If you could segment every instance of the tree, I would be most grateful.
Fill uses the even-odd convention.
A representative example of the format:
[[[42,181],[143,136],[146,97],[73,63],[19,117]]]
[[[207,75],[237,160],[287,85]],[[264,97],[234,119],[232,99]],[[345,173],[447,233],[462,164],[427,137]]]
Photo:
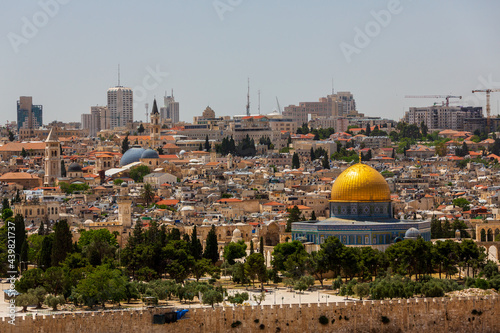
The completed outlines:
[[[61,267],[49,267],[43,275],[44,286],[48,292],[56,296],[64,291],[63,290],[65,279],[64,272]]]
[[[330,161],[328,155],[329,154],[325,154],[323,157],[322,161],[322,165],[323,169],[330,169]]]
[[[130,143],[128,137],[129,135],[127,134],[123,140],[122,142],[121,151],[122,154],[126,154],[124,153],[129,149],[129,145]]]
[[[261,283],[261,288],[263,291],[263,284],[267,279],[267,269],[265,263],[264,256],[260,253],[254,253],[249,255],[245,263],[245,272],[248,277],[252,280],[252,284],[255,285],[255,280],[258,279]]]
[[[149,168],[145,165],[139,165],[141,166],[137,166],[130,169],[129,174],[130,178],[131,178],[137,183],[143,182],[143,177],[148,174],[150,173]]]
[[[250,242],[250,245],[249,254],[251,254],[255,253],[254,248],[254,244],[252,239]]]
[[[307,289],[314,285],[314,280],[315,280],[312,276],[308,275],[303,275],[305,276],[301,276],[295,283],[294,286],[293,286],[295,290],[299,290],[299,292],[302,292]]]
[[[55,224],[54,229],[54,238],[52,248],[51,265],[56,266],[65,259],[67,255],[73,251],[72,234],[70,230],[66,220],[61,220]]]
[[[357,283],[354,287],[354,293],[360,297],[360,300],[364,299],[363,298],[363,297],[367,297],[370,293],[370,285],[367,283]]]
[[[15,297],[15,305],[18,306],[22,307],[22,312],[26,312],[29,305],[32,305],[36,303],[37,301],[36,297],[32,294],[27,293],[23,293]]]
[[[10,142],[14,141],[15,137],[14,138],[14,134],[10,129],[8,132],[8,137],[9,141],[12,141]]]
[[[140,135],[141,134],[145,132],[145,129],[142,123],[141,123],[138,128],[137,131]]]
[[[329,271],[327,258],[323,249],[319,251],[313,251],[306,261],[306,266],[309,273],[315,276],[320,283],[323,289],[323,283],[324,277],[322,276]]]
[[[102,265],[97,267],[83,279],[79,281],[73,292],[72,297],[80,298],[83,300],[84,304],[92,308],[94,305],[99,304],[104,308],[107,301],[111,301],[117,303],[126,298],[125,287],[127,281],[120,270],[116,269],[111,269],[106,265]]]
[[[206,135],[204,147],[205,151],[209,152],[211,147],[210,146],[208,135]]]
[[[316,221],[317,217],[316,219],[315,211],[313,209],[311,216],[310,221]]]
[[[22,274],[21,278],[15,283],[16,290],[19,292],[24,293],[31,289],[34,289],[38,287],[43,285],[44,281],[43,276],[43,272],[40,268],[35,268],[26,271]]]
[[[203,254],[203,257],[211,260],[214,265],[219,259],[218,246],[218,244],[217,237],[214,225],[213,224],[207,236],[205,250]]]
[[[287,221],[286,232],[291,232],[291,224],[294,222],[298,222],[301,220],[300,215],[300,210],[295,204],[292,208],[288,208],[287,210],[289,214]]]
[[[294,151],[292,158],[292,169],[299,169],[300,167],[300,160],[298,154],[295,152]]]
[[[44,301],[45,304],[53,309],[53,311],[58,311],[57,306],[61,304],[65,304],[65,299],[63,295],[58,296],[50,295],[51,294],[47,295]]]
[[[191,238],[191,253],[194,259],[197,260],[201,259],[203,254],[203,250],[202,245],[200,241],[197,236],[197,228],[195,225],[193,228],[193,232]]]
[[[212,306],[212,308],[214,308],[214,304],[219,303],[223,301],[223,294],[219,291],[213,289],[209,289],[203,293],[202,300],[203,304],[207,304]]]
[[[308,254],[300,241],[296,240],[295,241],[284,243],[279,244],[274,247],[272,263],[274,269],[284,272],[289,276],[294,277],[300,277],[304,273],[306,265],[306,261]]]
[[[334,276],[339,276],[342,267],[341,262],[342,255],[345,249],[345,247],[340,241],[337,237],[330,236],[325,240],[323,244],[320,245],[321,249],[326,257],[326,262],[328,262],[328,266],[327,266],[329,270],[333,271]]]
[[[467,199],[463,198],[455,198],[457,199],[453,199],[453,205],[462,208],[463,211],[466,211],[470,210],[470,203]]]
[[[61,177],[66,177],[67,173],[64,161],[65,160],[61,160]]]
[[[263,236],[261,236],[259,242],[259,253],[262,253],[264,256],[264,243]]]
[[[314,148],[311,146],[310,151],[310,160],[313,161],[316,159]]]
[[[213,267],[211,262],[209,259],[201,258],[203,259],[196,260],[192,268],[192,272],[197,282],[198,282],[200,278],[211,272]]]
[[[150,183],[145,183],[143,188],[142,191],[142,196],[143,198],[146,202],[146,206],[149,206],[149,203],[153,201],[154,201],[155,192]]]
[[[224,248],[223,258],[231,265],[235,265],[235,259],[241,258],[245,256],[246,256],[246,250],[247,246],[243,240],[241,240],[237,242],[231,242],[227,245]]]
[[[41,268],[45,270],[51,267],[52,257],[52,248],[53,244],[54,234],[50,234],[50,235],[45,236],[42,242],[42,246],[40,252],[38,260],[38,264]]]
[[[234,305],[238,304],[242,304],[249,299],[249,296],[247,292],[243,292],[241,293],[237,293],[228,297],[228,302],[229,302]]]
[[[420,125],[420,129],[422,134],[422,136],[426,137],[428,133],[428,128],[424,121],[422,121]]]
[[[436,154],[441,157],[446,156],[448,153],[448,148],[445,142],[439,142],[435,147]]]
[[[42,304],[44,301],[47,294],[47,292],[44,287],[40,286],[33,289],[29,289],[27,293],[33,296],[35,300],[37,305],[36,306],[37,309],[41,309],[42,308]]]

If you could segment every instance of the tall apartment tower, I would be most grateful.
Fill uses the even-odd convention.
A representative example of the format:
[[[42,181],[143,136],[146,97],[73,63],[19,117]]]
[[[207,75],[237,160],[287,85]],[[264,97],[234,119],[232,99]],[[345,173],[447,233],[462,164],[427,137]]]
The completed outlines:
[[[164,107],[160,108],[160,116],[161,120],[170,119],[173,124],[178,123],[179,121],[179,103],[175,101],[173,94],[173,89],[171,95],[172,96],[164,96]]]
[[[82,114],[81,117],[82,129],[89,129],[89,137],[95,137],[100,130],[110,129],[110,114],[109,109],[105,106],[92,106],[90,114]]]
[[[20,139],[28,138],[33,136],[34,130],[42,126],[43,124],[43,109],[42,105],[32,105],[32,96],[21,96],[17,103],[17,121],[18,131]]]
[[[151,127],[150,131],[151,147],[153,149],[155,149],[158,144],[160,140],[160,115],[158,111],[156,99],[154,99],[151,116]]]
[[[60,147],[60,143],[55,132],[54,126],[52,127],[47,138],[45,142],[45,164],[44,185],[49,185],[54,184],[57,178],[61,177],[61,162]]]
[[[114,129],[116,127],[131,127],[133,122],[133,92],[131,88],[127,88],[122,86],[116,86],[108,89],[107,94],[107,104],[110,114],[110,129]]]

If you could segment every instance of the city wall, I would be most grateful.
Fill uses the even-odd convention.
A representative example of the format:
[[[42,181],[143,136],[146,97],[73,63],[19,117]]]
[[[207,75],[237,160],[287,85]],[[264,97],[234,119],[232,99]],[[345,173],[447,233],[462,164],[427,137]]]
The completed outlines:
[[[500,297],[483,297],[419,299],[388,301],[361,301],[344,303],[289,305],[283,305],[251,307],[224,307],[191,309],[184,318],[175,323],[159,325],[153,323],[153,315],[168,312],[166,308],[157,308],[145,310],[123,311],[112,311],[29,317],[16,317],[15,326],[8,324],[9,318],[0,319],[0,332],[7,333],[22,332],[39,333],[64,332],[81,333],[85,332],[100,333],[130,332],[139,333],[162,332],[336,332],[492,332],[500,332],[500,322],[497,317],[500,312]],[[323,326],[319,321],[319,316],[325,316],[329,323]]]

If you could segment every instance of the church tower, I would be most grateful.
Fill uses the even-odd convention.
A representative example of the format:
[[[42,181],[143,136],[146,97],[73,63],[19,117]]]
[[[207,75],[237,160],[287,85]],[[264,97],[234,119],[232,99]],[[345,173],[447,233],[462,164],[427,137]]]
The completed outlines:
[[[60,144],[54,128],[52,127],[46,140],[45,145],[45,166],[44,185],[50,185],[54,184],[57,178],[61,177],[61,165]]]
[[[150,134],[151,148],[155,150],[160,143],[160,115],[158,111],[156,100],[155,98],[154,101],[151,116],[151,123]]]
[[[117,202],[118,206],[118,220],[122,225],[123,229],[130,229],[132,226],[132,198],[131,200],[129,196],[120,196]]]

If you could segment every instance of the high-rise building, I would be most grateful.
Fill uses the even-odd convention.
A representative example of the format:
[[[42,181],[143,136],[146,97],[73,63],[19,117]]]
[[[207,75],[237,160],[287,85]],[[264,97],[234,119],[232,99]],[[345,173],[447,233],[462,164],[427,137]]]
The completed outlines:
[[[161,120],[170,119],[173,124],[178,123],[179,121],[179,103],[175,101],[173,94],[173,90],[171,96],[164,96],[164,107],[160,107],[160,116]]]
[[[284,108],[283,115],[293,120],[299,127],[306,123],[311,119],[320,118],[345,117],[355,117],[359,115],[356,110],[356,105],[352,93],[348,92],[338,92],[321,98],[320,98],[318,102],[300,102],[298,106],[294,105],[291,105]]]
[[[107,99],[108,107],[110,114],[110,128],[113,129],[116,127],[132,127],[133,121],[133,92],[131,88],[127,88],[122,86],[116,86],[108,89],[107,94]]]
[[[21,96],[17,104],[17,126],[20,139],[28,138],[33,136],[33,130],[42,126],[43,124],[43,109],[42,105],[32,105],[32,96]]]
[[[92,106],[90,114],[82,114],[81,117],[82,129],[89,129],[89,136],[93,137],[96,136],[99,131],[107,129],[110,129],[110,113],[109,109],[105,106]]]
[[[479,119],[483,118],[482,109],[481,107],[470,107],[438,105],[437,106],[421,107],[410,107],[405,116],[405,121],[409,124],[413,124],[420,126],[422,122],[426,125],[429,131],[449,129],[456,130],[466,130],[466,123],[474,119]]]

